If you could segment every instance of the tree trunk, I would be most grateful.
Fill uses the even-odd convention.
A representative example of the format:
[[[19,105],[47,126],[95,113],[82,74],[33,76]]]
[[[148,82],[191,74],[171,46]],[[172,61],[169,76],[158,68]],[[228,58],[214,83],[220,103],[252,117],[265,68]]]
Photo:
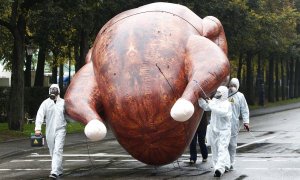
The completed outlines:
[[[85,64],[85,60],[86,54],[87,54],[89,49],[88,42],[88,33],[83,29],[82,28],[80,35],[80,48],[79,61],[77,61],[75,66],[76,70],[76,72]]]
[[[288,100],[290,97],[290,89],[289,91],[290,87],[290,71],[289,64],[289,60],[287,60],[286,63],[286,96]]]
[[[238,69],[237,73],[237,77],[240,81],[241,79],[241,75],[243,60],[243,55],[244,54],[240,53],[239,58]]]
[[[246,87],[244,86],[246,83],[247,73],[246,75],[247,71],[246,73],[246,67],[242,67],[242,75],[241,73],[242,77],[240,78],[242,78],[240,82],[240,87],[241,91],[247,92],[246,91]]]
[[[281,94],[282,100],[285,100],[286,98],[285,90],[286,84],[286,82],[284,74],[284,64],[283,57],[281,57],[281,79],[282,83],[281,88]]]
[[[24,69],[23,71],[24,65],[24,52],[25,26],[25,20],[24,18],[21,14],[18,19],[17,26],[13,28],[14,43],[11,78],[11,88],[9,100],[8,119],[9,124],[8,125],[10,130],[14,130],[23,131],[24,115]]]
[[[296,62],[295,73],[295,89],[294,91],[296,99],[298,96],[299,98],[299,90],[300,76],[299,78],[300,73],[299,72],[300,68],[300,64],[299,57]]]
[[[32,55],[28,55],[27,53],[26,57],[26,61],[25,66],[26,67],[25,72],[25,77],[24,79],[25,83],[25,87],[31,87],[31,69],[32,59]]]
[[[291,58],[290,65],[290,77],[289,90],[290,98],[294,98],[294,87],[295,77],[294,64],[295,66],[294,61],[294,60],[295,59]]]
[[[78,67],[77,62],[79,62],[79,57],[80,59],[79,55],[78,51],[79,53],[79,48],[78,43],[75,43],[74,48],[74,53],[75,63],[76,61],[75,66],[75,71],[76,73],[79,69],[79,65]]]
[[[57,68],[58,68],[56,64],[54,64],[52,68],[52,72],[51,83],[53,84],[57,84],[57,78],[58,72]]]
[[[54,50],[52,50],[53,54],[52,70],[51,83],[53,84],[57,84],[58,70],[58,65],[57,61],[58,61],[57,59],[58,55],[58,51]]]
[[[272,53],[269,58],[269,72],[268,79],[269,77],[268,82],[268,101],[270,102],[274,102],[274,56]]]
[[[62,64],[60,64],[59,69],[59,86],[62,93],[63,89],[63,85],[64,71],[63,72],[64,68],[64,65]]]
[[[253,85],[253,69],[252,65],[253,55],[251,52],[248,52],[246,57],[246,61],[247,67],[246,65],[247,70],[246,81],[246,97],[248,104],[253,105],[254,105],[254,93],[253,88],[254,90]]]
[[[34,86],[37,87],[41,87],[43,86],[44,76],[45,59],[46,53],[46,48],[44,44],[45,43],[40,43],[38,55],[37,69],[36,70]]]
[[[71,58],[72,60],[71,51],[71,46],[69,46],[68,49],[68,56],[69,62],[68,60],[69,65],[68,63],[69,67],[68,76],[69,77],[68,80],[68,86],[70,84],[71,80]]]
[[[262,65],[262,59],[260,53],[258,56],[258,61],[257,78],[257,84],[258,90],[259,104],[260,106],[264,106],[265,91],[264,90],[264,79]]]
[[[275,100],[278,101],[279,101],[279,69],[278,65],[279,63],[276,59],[275,66]]]

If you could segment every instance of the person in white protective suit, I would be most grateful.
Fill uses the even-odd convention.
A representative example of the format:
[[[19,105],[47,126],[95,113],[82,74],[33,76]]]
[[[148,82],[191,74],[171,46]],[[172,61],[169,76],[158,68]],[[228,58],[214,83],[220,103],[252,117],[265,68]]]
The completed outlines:
[[[62,165],[63,159],[63,148],[65,140],[66,130],[66,122],[64,114],[65,109],[64,104],[64,99],[60,98],[60,90],[58,84],[52,84],[49,89],[49,95],[50,97],[43,101],[38,110],[35,123],[35,134],[40,136],[41,132],[41,127],[45,117],[46,127],[46,139],[52,161],[51,164],[51,171],[49,177],[55,179],[58,177],[63,175],[63,169]]]
[[[212,159],[212,163],[214,167],[214,176],[219,177],[224,174],[225,170],[227,171],[230,166],[230,158],[229,154],[228,149],[231,133],[231,123],[230,121],[232,117],[232,111],[230,102],[228,100],[228,88],[224,86],[220,86],[217,91],[213,99],[209,100],[199,99],[199,104],[201,108],[206,111],[211,111],[210,127],[207,133],[210,146],[211,144]]]
[[[232,113],[233,111],[231,122],[231,137],[228,150],[229,149],[231,165],[230,168],[232,170],[234,169],[235,159],[237,144],[237,138],[240,128],[239,121],[239,117],[241,116],[243,120],[244,129],[245,128],[248,132],[250,127],[249,124],[249,109],[245,98],[243,94],[244,93],[242,93],[238,91],[239,87],[239,80],[236,78],[232,78],[229,84],[229,96],[228,98],[231,103],[232,107]]]

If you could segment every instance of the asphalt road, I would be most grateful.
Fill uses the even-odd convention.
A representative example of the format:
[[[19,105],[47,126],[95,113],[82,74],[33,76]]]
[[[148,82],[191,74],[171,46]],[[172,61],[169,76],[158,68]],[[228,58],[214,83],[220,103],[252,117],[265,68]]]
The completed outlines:
[[[237,163],[234,171],[227,172],[221,179],[228,180],[237,179],[235,180],[250,179],[261,180],[270,179],[299,179],[300,175],[300,109],[296,109],[259,116],[250,119],[252,128],[251,133],[241,130],[238,141]],[[220,179],[213,177],[213,173],[209,155],[209,161],[205,163],[199,162],[192,166],[188,164],[189,155],[188,150],[176,161],[168,165],[157,167],[146,165],[133,159],[118,143],[114,138],[96,143],[89,142],[70,147],[64,148],[64,175],[61,179]],[[0,179],[46,179],[50,171],[50,158],[47,150],[37,150],[34,152],[30,152],[8,158],[1,162],[0,167]],[[202,155],[198,154],[200,160]]]

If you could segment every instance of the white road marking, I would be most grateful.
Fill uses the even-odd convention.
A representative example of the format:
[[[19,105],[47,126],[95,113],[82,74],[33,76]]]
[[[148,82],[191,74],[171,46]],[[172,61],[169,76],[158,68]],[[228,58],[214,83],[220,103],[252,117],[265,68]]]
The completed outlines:
[[[104,159],[102,160],[93,160],[95,161],[104,162],[115,161],[130,162],[135,162],[139,161],[135,159],[130,159],[116,160]],[[44,162],[51,162],[51,159],[38,160],[34,160],[30,159],[31,160],[13,160],[9,162],[31,162],[35,161]],[[84,162],[88,160],[89,159],[74,159],[72,160],[65,160],[63,161],[72,162]]]
[[[238,161],[245,162],[283,162],[300,161],[297,159],[277,159],[272,158],[268,159],[242,159]],[[99,162],[111,162],[115,161],[115,162],[119,161],[124,162],[139,162],[138,160],[134,159],[121,159],[117,160],[113,159],[92,159],[92,161]],[[9,162],[51,162],[51,159],[43,159],[39,160],[31,159],[27,159],[23,160],[13,160]],[[69,159],[63,161],[74,162],[85,162],[90,160],[88,159]],[[190,162],[188,161],[190,160],[186,159],[179,158],[178,161],[181,162]]]
[[[269,139],[275,138],[277,136],[270,136],[272,137],[265,138],[260,140],[254,141],[250,143],[245,144],[237,147],[236,149],[243,148],[241,147],[249,146],[249,145],[264,141],[268,140]]]
[[[119,154],[115,154],[101,153],[98,153],[94,154],[63,154],[64,157],[127,157],[132,158],[132,156],[131,155]],[[36,153],[32,154],[26,157],[50,157],[50,155],[48,154],[39,154]],[[182,157],[188,157],[191,155],[187,154],[182,154]],[[199,157],[201,157],[200,153],[198,156]],[[211,154],[208,155],[211,156]]]
[[[9,161],[12,162],[31,162],[35,160],[11,160],[13,161]]]
[[[133,159],[124,159],[126,160],[121,160],[119,161],[128,162],[137,162],[139,160]]]
[[[105,160],[95,160],[93,161],[100,162],[108,162],[113,160],[109,160],[107,159]]]
[[[153,168],[105,168],[103,169],[116,170],[126,170],[139,169],[145,169],[143,170],[151,169],[155,169]]]
[[[21,171],[35,171],[48,170],[52,170],[50,169],[46,169],[36,168],[34,169],[26,168],[24,169],[14,169],[12,170]]]
[[[299,162],[299,159],[277,159],[272,158],[268,159],[242,159],[238,161],[249,162],[268,162],[266,161],[271,162],[289,162],[294,161]]]
[[[238,161],[251,162],[257,162],[268,161],[270,160],[262,159],[242,159],[244,160],[240,160]]]
[[[300,170],[300,168],[241,168],[239,169],[252,170]]]
[[[95,154],[63,154],[64,157],[133,157],[129,155],[119,154],[113,154],[101,153],[97,153]],[[50,155],[48,154],[32,154],[30,155],[26,157],[50,157]]]
[[[66,160],[64,161],[75,162],[84,162],[88,160]]]
[[[51,171],[50,167],[49,169],[34,168],[30,169],[31,168],[19,168],[15,169],[0,169],[0,171]],[[65,169],[63,170],[71,170],[69,169],[63,168]]]
[[[259,170],[264,171],[269,170],[267,171],[272,170],[277,170],[275,171],[282,170],[287,170],[285,171],[291,170],[295,170],[299,171],[300,169],[300,168],[240,168],[238,169],[253,170]],[[33,168],[32,169],[28,168],[24,168],[24,169],[19,168],[17,169],[0,169],[0,171],[49,171],[52,169],[48,168],[50,169]],[[134,170],[132,169],[139,170],[150,170],[155,168],[138,168],[140,167],[132,168],[127,168],[117,167],[115,168],[103,168],[101,169],[114,170]],[[71,170],[69,169],[65,169],[64,167],[64,170]]]

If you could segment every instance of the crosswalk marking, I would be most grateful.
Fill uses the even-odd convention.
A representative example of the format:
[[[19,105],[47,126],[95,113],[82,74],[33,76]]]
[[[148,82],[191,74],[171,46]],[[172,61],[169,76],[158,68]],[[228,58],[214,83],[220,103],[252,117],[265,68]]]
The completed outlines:
[[[272,161],[277,162],[284,162],[299,161],[299,159],[277,159],[271,158],[273,159],[242,159],[238,161],[247,162],[268,162]],[[94,159],[91,161],[99,162],[119,161],[124,162],[138,162],[138,160],[134,159],[121,159],[117,160],[113,159]],[[19,159],[17,160],[11,160],[10,162],[16,163],[21,162],[49,162],[52,160],[50,159],[41,159],[37,160],[31,159]],[[64,161],[66,161],[73,162],[81,162],[90,161],[89,159],[68,159]],[[189,160],[187,159],[183,159],[179,158],[178,161],[183,162],[189,162]]]
[[[53,161],[51,159],[43,160],[44,159],[40,160],[37,161],[41,162],[46,162]]]
[[[248,170],[257,170],[264,171],[268,170],[268,171],[272,170],[273,171],[282,171],[282,170],[286,171],[295,170],[299,171],[300,169],[300,168],[238,168],[238,170],[243,170],[241,169]],[[49,171],[52,169],[48,168],[19,168],[15,169],[0,169],[0,171]],[[154,169],[150,167],[148,168],[141,168],[135,167],[131,168],[127,167],[106,167],[101,169],[112,170],[131,170],[136,169],[147,170],[151,170]],[[65,171],[70,170],[65,168],[64,168]]]
[[[271,158],[273,159],[241,159],[238,161],[245,162],[290,162],[294,161],[298,162],[300,160],[298,159],[277,159]],[[91,159],[92,161],[99,162],[110,162],[108,161],[115,162],[119,161],[122,162],[138,162],[138,160],[134,159],[97,159]],[[41,160],[33,159],[26,159],[22,160],[11,160],[10,162],[16,163],[23,162],[51,162],[51,159],[39,159]],[[83,162],[90,161],[90,159],[66,159],[63,161],[70,162]],[[181,162],[189,162],[189,159],[185,159],[179,158],[178,161]]]
[[[300,170],[300,168],[239,168],[239,169],[254,170]]]
[[[98,153],[94,154],[63,154],[64,157],[131,157],[130,155],[118,154],[113,154],[101,153]],[[50,157],[50,155],[48,154],[39,154],[36,153],[32,154],[26,157]]]
[[[12,162],[31,162],[35,160],[11,160],[13,161],[9,161]]]
[[[275,138],[277,136],[273,136],[266,138],[254,141],[243,145],[237,147],[236,149],[237,149],[247,146],[257,143],[271,139]]]
[[[0,171],[51,171],[51,168],[18,168],[16,169],[0,169]],[[64,168],[64,170],[70,170],[68,169]]]
[[[66,160],[64,161],[75,162],[83,162],[88,160]]]

